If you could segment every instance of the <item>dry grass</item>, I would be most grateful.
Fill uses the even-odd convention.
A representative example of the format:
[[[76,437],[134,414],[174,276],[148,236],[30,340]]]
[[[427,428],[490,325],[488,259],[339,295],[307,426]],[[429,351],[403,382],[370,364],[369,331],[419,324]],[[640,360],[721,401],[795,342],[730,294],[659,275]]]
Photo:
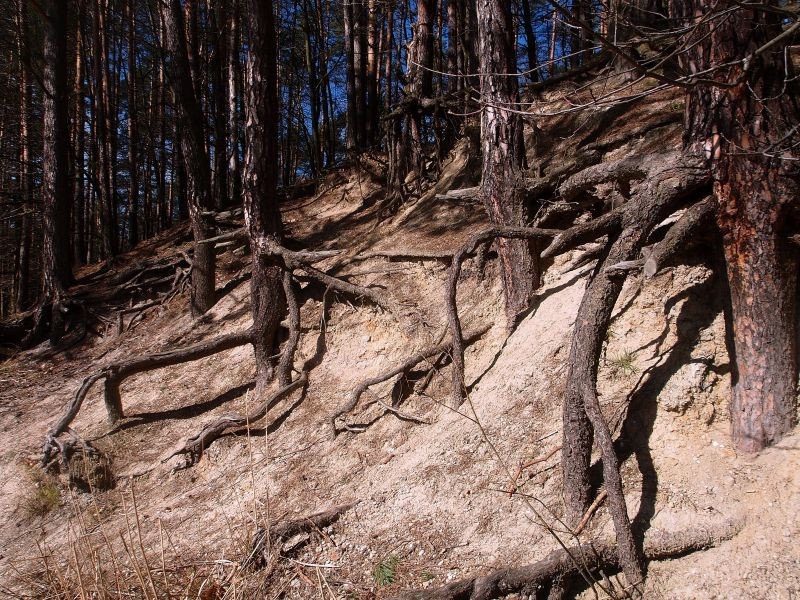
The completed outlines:
[[[31,467],[28,471],[28,487],[24,494],[22,506],[23,510],[28,516],[35,517],[41,517],[47,515],[58,507],[61,501],[61,491],[58,480],[56,477],[35,467]]]

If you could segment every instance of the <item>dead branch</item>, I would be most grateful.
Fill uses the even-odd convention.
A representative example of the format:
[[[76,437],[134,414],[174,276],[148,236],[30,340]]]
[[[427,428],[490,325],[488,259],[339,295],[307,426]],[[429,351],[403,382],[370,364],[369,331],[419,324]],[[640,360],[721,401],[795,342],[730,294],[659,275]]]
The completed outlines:
[[[576,536],[580,534],[585,528],[596,511],[607,497],[607,491],[603,488],[586,511],[584,515],[572,533]]]
[[[474,200],[479,198],[480,190],[480,186],[475,186],[473,187],[449,190],[442,194],[437,194],[435,198],[437,200]]]
[[[636,585],[643,579],[642,555],[633,535],[625,501],[619,465],[610,431],[601,411],[596,390],[598,363],[614,305],[625,280],[602,271],[589,284],[578,312],[571,348],[564,404],[564,435],[562,465],[565,474],[565,495],[568,517],[573,522],[580,517],[588,503],[588,462],[591,450],[591,428],[595,433],[602,455],[603,474],[616,533],[620,560],[629,583]],[[709,183],[708,171],[697,161],[688,158],[677,164],[673,161],[652,162],[647,181],[622,213],[622,231],[612,244],[604,264],[614,264],[636,258],[652,229],[681,204]]]
[[[593,220],[575,225],[567,230],[560,232],[542,252],[542,258],[549,258],[565,252],[609,234],[619,231],[622,222],[622,218],[626,212],[627,207],[623,205]]]
[[[161,299],[148,302],[142,303],[135,306],[118,311],[117,316],[117,335],[121,335],[124,330],[124,315],[130,314],[134,314],[130,322],[132,324],[135,318],[144,311],[150,308],[161,305]]]
[[[510,498],[519,489],[517,482],[523,471],[535,465],[548,460],[559,451],[561,450],[561,446],[557,446],[545,455],[527,462],[526,463],[520,462],[519,466],[507,490],[506,490]]]
[[[281,522],[267,529],[259,528],[254,535],[250,553],[243,561],[243,565],[258,568],[266,564],[272,545],[278,542],[286,540],[298,535],[318,531],[333,524],[346,512],[358,504],[358,502],[354,502],[335,506],[334,508],[305,517],[299,519]]]
[[[474,253],[479,245],[485,242],[499,237],[515,239],[547,239],[558,235],[562,231],[546,229],[495,226],[474,234],[467,243],[463,245],[453,257],[445,293],[446,308],[452,343],[453,377],[453,386],[452,407],[457,408],[462,404],[465,398],[464,365],[464,341],[456,301],[458,281],[463,263],[469,255]]]
[[[300,270],[307,276],[328,288],[359,300],[366,299],[385,310],[390,312],[395,309],[395,305],[385,292],[350,283],[339,278],[328,274],[308,265],[297,261],[289,260],[285,262],[289,268],[293,270]]]
[[[248,239],[248,234],[246,228],[242,227],[213,237],[203,239],[196,242],[198,245],[207,244],[218,244],[231,241],[240,241]]]
[[[486,575],[460,580],[436,589],[401,592],[392,600],[487,600],[503,597],[512,593],[535,594],[559,578],[583,574],[587,575],[620,568],[614,541],[605,541],[593,544],[588,543],[554,551],[542,560],[531,565],[499,569]],[[686,530],[674,532],[656,531],[647,533],[644,543],[644,554],[648,561],[667,559],[714,547],[734,537],[742,530],[744,522],[736,520],[729,520],[717,525],[698,525]]]
[[[330,418],[330,423],[335,437],[340,432],[335,421],[355,408],[361,396],[369,387],[388,380],[396,376],[407,372],[423,361],[451,350],[452,342],[446,342],[421,350],[403,362],[376,376],[366,380],[353,390],[347,403],[336,411]],[[491,325],[484,325],[471,330],[466,336],[466,343],[470,343],[478,339],[490,330]]]
[[[641,253],[643,258],[615,263],[605,268],[606,273],[622,273],[634,270],[643,269],[645,277],[654,277],[661,269],[666,264],[676,256],[690,247],[697,233],[709,224],[714,214],[714,209],[711,198],[708,198],[690,207],[684,213],[669,230],[663,240],[649,247],[643,247]]]
[[[50,456],[57,447],[56,438],[67,430],[79,411],[87,394],[97,381],[104,379],[104,397],[109,420],[112,424],[124,416],[120,393],[120,385],[124,379],[134,374],[196,360],[224,351],[250,343],[252,338],[251,330],[228,334],[190,346],[170,351],[147,355],[116,363],[111,363],[96,373],[87,376],[74,395],[63,416],[47,431],[43,450],[45,463],[50,462]]]
[[[242,415],[238,413],[223,415],[212,422],[204,425],[200,431],[184,441],[182,445],[161,461],[163,463],[180,454],[189,454],[189,464],[196,464],[203,453],[214,441],[218,439],[229,429],[250,426],[264,418],[268,412],[284,398],[297,389],[304,388],[308,382],[308,374],[303,372],[298,379],[280,388],[254,411],[248,415]]]
[[[289,318],[289,328],[290,332],[283,351],[278,368],[278,380],[281,386],[288,385],[291,381],[291,377],[295,354],[300,335],[300,310],[292,276],[289,271],[283,271],[283,284],[284,294],[286,299]]]

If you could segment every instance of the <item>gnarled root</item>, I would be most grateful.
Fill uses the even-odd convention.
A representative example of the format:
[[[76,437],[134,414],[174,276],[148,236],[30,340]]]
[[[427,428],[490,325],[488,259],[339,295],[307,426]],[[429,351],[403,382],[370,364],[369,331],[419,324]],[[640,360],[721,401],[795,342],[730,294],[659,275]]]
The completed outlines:
[[[308,375],[304,371],[298,379],[282,387],[262,403],[260,407],[248,415],[234,414],[223,415],[212,422],[204,425],[200,431],[183,442],[184,443],[161,461],[165,462],[179,454],[189,454],[189,464],[196,464],[208,446],[223,435],[226,430],[242,427],[249,426],[265,417],[268,412],[284,398],[299,388],[305,388],[308,382]]]
[[[342,514],[356,506],[357,502],[353,502],[336,506],[331,509],[296,520],[284,521],[266,529],[261,527],[255,533],[249,554],[242,562],[245,567],[261,568],[265,565],[274,545],[279,542],[287,540],[298,535],[319,530],[336,522]],[[294,551],[299,547],[295,544]]]
[[[594,544],[588,543],[566,549],[556,550],[540,561],[531,565],[497,570],[486,575],[457,581],[437,589],[402,592],[392,600],[487,600],[503,597],[512,593],[533,594],[537,597],[553,583],[561,578],[582,575],[590,581],[596,572],[621,568],[614,541],[606,541]],[[644,541],[644,555],[647,560],[662,560],[713,547],[736,536],[745,525],[742,521],[731,520],[717,525],[695,526],[690,529],[676,532],[649,532]]]
[[[338,419],[355,408],[362,394],[371,386],[388,380],[396,376],[407,372],[423,361],[451,351],[453,342],[445,342],[422,350],[401,363],[378,375],[362,382],[351,394],[349,401],[335,412],[329,419],[334,436],[341,432],[337,424]],[[484,325],[469,331],[462,340],[462,344],[475,341],[485,334],[492,326]]]
[[[57,438],[66,431],[77,415],[89,391],[97,381],[104,379],[104,394],[109,421],[113,423],[124,416],[119,388],[124,379],[135,374],[204,358],[220,352],[251,343],[252,333],[248,330],[222,336],[187,347],[160,353],[156,353],[108,365],[99,371],[86,377],[74,395],[63,416],[47,432],[43,449],[43,464],[49,463],[53,453],[59,449]]]

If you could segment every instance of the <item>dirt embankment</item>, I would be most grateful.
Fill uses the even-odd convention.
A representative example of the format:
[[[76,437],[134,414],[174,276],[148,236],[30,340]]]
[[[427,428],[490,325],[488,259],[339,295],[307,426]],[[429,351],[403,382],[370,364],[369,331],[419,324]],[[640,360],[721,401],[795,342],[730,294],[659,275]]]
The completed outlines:
[[[34,467],[44,434],[87,374],[108,362],[245,329],[251,321],[247,282],[236,287],[204,318],[192,322],[183,296],[150,313],[119,336],[111,324],[102,336],[49,359],[34,350],[4,363],[1,367],[0,591],[41,597],[69,587],[73,598],[94,589],[108,589],[108,597],[275,598],[385,598],[408,587],[429,588],[493,568],[534,562],[559,546],[543,524],[559,531],[561,398],[573,323],[593,262],[581,264],[591,245],[568,253],[549,265],[535,306],[506,339],[495,260],[480,274],[473,260],[466,263],[457,301],[465,325],[491,324],[493,329],[465,352],[469,401],[458,411],[449,410],[450,376],[446,354],[423,362],[405,377],[371,387],[344,420],[350,430],[333,437],[328,419],[360,383],[445,338],[444,287],[448,263],[435,256],[456,249],[485,218],[477,200],[440,198],[455,182],[467,186],[472,164],[458,153],[433,191],[376,228],[373,203],[383,192],[367,168],[332,176],[316,196],[293,201],[283,212],[289,236],[315,248],[351,247],[351,253],[322,265],[352,282],[385,287],[403,309],[394,314],[333,295],[324,306],[311,290],[301,309],[302,335],[295,368],[309,368],[309,386],[272,409],[266,420],[224,436],[205,451],[198,464],[184,468],[182,456],[162,462],[180,441],[223,414],[254,408],[252,351],[247,345],[196,362],[137,375],[121,386],[126,418],[113,427],[107,426],[100,388],[92,391],[72,428],[109,456],[115,487],[107,489],[74,489],[39,475]],[[652,529],[675,530],[744,518],[742,533],[710,550],[649,566],[647,598],[795,598],[800,596],[800,434],[754,457],[736,456],[728,442],[729,361],[725,346],[719,277],[701,251],[650,279],[630,278],[618,302],[604,351],[598,388],[606,416],[618,436],[630,515]],[[257,572],[240,567],[256,528],[351,502],[358,502],[334,524],[279,542],[283,556]],[[673,97],[629,107],[628,127],[664,120],[664,125],[606,151],[606,160],[677,147],[677,128],[663,117],[677,110]],[[565,156],[588,141],[575,136],[575,122],[554,116],[539,126],[549,134],[537,150]],[[239,250],[222,254],[219,288],[246,266],[247,257]],[[582,534],[583,539],[608,538],[612,528],[603,504]],[[600,113],[582,125],[594,144],[615,137]],[[175,252],[167,238],[147,248],[153,254]]]

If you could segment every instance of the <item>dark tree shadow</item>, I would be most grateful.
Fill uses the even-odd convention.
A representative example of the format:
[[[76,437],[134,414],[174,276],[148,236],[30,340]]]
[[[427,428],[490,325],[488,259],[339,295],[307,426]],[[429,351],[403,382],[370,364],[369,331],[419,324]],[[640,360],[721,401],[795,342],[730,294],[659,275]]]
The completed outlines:
[[[711,325],[723,308],[721,297],[724,293],[719,276],[715,274],[707,280],[686,290],[669,301],[664,308],[667,314],[680,299],[687,298],[676,320],[677,336],[676,343],[660,362],[647,371],[647,376],[631,394],[628,409],[616,446],[622,460],[634,454],[642,477],[642,489],[639,510],[632,523],[636,534],[641,540],[650,526],[655,510],[658,480],[649,444],[658,410],[657,397],[671,377],[683,366],[694,362],[690,354],[700,341],[700,333]]]
[[[255,389],[255,382],[249,382],[231,389],[210,400],[196,404],[167,410],[131,414],[125,420],[109,431],[106,436],[135,427],[155,422],[167,420],[182,420],[194,418],[212,410]]]
[[[615,447],[620,463],[634,455],[642,478],[639,510],[632,520],[633,533],[641,544],[655,514],[658,485],[658,477],[650,446],[650,441],[658,411],[657,399],[669,380],[684,365],[699,361],[691,357],[692,352],[699,342],[701,332],[710,326],[722,309],[724,286],[720,276],[715,272],[707,280],[684,290],[669,299],[663,309],[666,316],[676,304],[685,299],[676,320],[677,340],[656,364],[643,372],[632,392],[628,395],[628,405]],[[596,491],[602,483],[602,464],[599,460],[591,466],[591,479]],[[588,589],[585,581],[575,578],[569,582],[569,597],[574,597],[582,591]],[[657,344],[656,353],[660,353],[662,345],[667,338],[670,328],[668,323],[663,332],[652,342],[642,348]],[[720,373],[727,371],[727,366],[714,371]]]

